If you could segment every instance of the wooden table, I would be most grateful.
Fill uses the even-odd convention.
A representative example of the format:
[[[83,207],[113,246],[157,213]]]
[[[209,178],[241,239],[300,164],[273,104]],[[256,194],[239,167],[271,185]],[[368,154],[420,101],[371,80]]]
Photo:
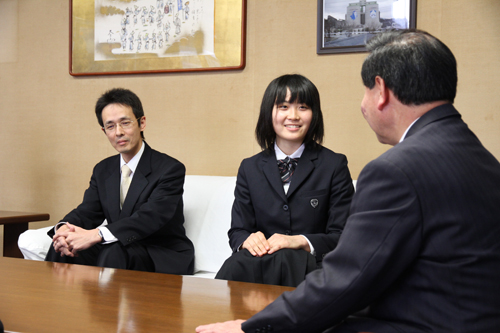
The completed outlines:
[[[50,215],[45,213],[18,212],[14,211],[6,211],[0,210],[0,224],[4,224],[3,253],[3,257],[8,257],[23,258],[22,254],[19,249],[17,243],[20,234],[28,229],[29,222],[44,221],[50,219]]]
[[[193,332],[198,325],[241,318],[246,319],[262,309],[285,291],[293,290],[294,288],[162,274],[85,266],[5,258],[0,258],[0,319],[3,323],[6,331],[25,332]]]

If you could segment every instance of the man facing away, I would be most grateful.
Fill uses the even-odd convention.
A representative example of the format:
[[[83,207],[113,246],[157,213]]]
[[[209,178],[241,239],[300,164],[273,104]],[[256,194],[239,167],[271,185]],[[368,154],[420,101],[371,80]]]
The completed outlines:
[[[146,126],[146,120],[140,100],[132,91],[118,88],[107,91],[97,101],[95,111],[99,123],[111,144],[119,153],[100,162],[94,168],[89,187],[85,192],[83,202],[62,219],[48,234],[52,237],[53,243],[46,257],[47,261],[63,262],[126,269],[177,274],[193,274],[194,264],[194,246],[185,234],[182,197],[185,174],[185,168],[183,164],[169,156],[151,149],[145,141],[143,132]],[[109,223],[105,226],[100,226],[105,219]]]
[[[463,121],[453,105],[457,83],[456,61],[450,50],[436,38],[422,31],[400,30],[380,34],[370,40],[367,46],[370,53],[364,62],[361,73],[365,87],[365,93],[360,110],[380,142],[395,146],[364,167],[358,179],[357,190],[351,205],[351,213],[337,247],[324,258],[323,269],[312,272],[295,291],[286,293],[247,321],[240,320],[197,327],[197,332],[321,332],[329,328],[328,332],[500,332],[500,176],[500,164],[484,147]]]

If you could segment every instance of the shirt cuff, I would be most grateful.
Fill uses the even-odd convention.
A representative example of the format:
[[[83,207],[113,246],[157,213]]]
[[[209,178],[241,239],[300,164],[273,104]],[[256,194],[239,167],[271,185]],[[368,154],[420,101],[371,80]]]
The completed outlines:
[[[302,235],[299,235],[305,238],[309,245],[311,252],[309,252],[313,255],[315,255],[315,250],[312,244],[306,236]]]
[[[103,237],[102,244],[107,244],[112,243],[118,241],[118,239],[111,233],[107,227],[100,226],[100,227],[96,228],[101,231]]]
[[[67,223],[67,222],[62,221],[58,223],[57,223],[54,228],[54,230],[56,233],[58,229],[63,225]]]

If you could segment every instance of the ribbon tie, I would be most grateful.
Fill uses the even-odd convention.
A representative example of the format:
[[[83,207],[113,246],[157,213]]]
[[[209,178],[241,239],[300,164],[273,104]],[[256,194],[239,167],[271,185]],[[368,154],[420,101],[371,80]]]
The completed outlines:
[[[297,166],[299,158],[291,158],[287,156],[285,159],[282,159],[277,161],[278,167],[280,174],[281,179],[283,183],[287,183],[291,181],[291,178]]]

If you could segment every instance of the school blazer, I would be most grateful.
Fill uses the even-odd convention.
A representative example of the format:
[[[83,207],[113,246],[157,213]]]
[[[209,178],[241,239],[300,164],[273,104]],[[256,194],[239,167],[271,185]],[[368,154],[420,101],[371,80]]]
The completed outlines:
[[[350,204],[354,189],[345,156],[334,152],[318,144],[308,144],[301,156],[294,174],[287,194],[285,194],[280,176],[274,151],[265,150],[258,154],[242,161],[237,178],[234,203],[232,209],[232,223],[228,234],[231,247],[235,252],[251,233],[262,231],[267,239],[275,233],[290,235],[305,235],[314,247],[317,262],[321,261],[324,255],[336,247],[349,213]]]

